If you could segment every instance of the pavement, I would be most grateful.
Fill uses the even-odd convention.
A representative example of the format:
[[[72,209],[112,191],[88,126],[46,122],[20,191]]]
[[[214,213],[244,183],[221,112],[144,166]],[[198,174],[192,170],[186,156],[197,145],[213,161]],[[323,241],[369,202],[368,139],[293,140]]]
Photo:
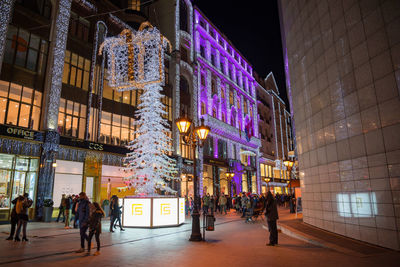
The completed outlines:
[[[280,217],[279,226],[282,231],[279,235],[279,247],[266,247],[269,232],[265,230],[265,219],[260,217],[256,222],[248,224],[234,212],[223,215],[217,215],[215,231],[206,233],[206,241],[200,242],[189,242],[191,227],[189,216],[182,226],[169,228],[147,229],[130,228],[123,232],[116,230],[115,234],[108,231],[108,220],[104,220],[101,237],[102,248],[99,256],[87,256],[83,253],[74,253],[79,247],[79,234],[77,229],[63,229],[63,223],[52,223],[32,222],[28,224],[28,234],[29,242],[22,242],[6,241],[10,225],[0,225],[0,265],[15,266],[70,266],[74,265],[85,266],[209,266],[318,266],[322,265],[327,266],[397,266],[400,261],[400,253],[358,242],[359,248],[351,250],[352,246],[348,244],[343,251],[336,249],[331,244],[339,246],[343,241],[341,236],[327,238],[319,228],[308,230],[304,235],[303,230],[310,226],[304,224],[285,209],[280,209]],[[355,240],[344,238],[348,242]],[[299,230],[295,227],[304,227]],[[317,241],[314,245],[311,241]]]

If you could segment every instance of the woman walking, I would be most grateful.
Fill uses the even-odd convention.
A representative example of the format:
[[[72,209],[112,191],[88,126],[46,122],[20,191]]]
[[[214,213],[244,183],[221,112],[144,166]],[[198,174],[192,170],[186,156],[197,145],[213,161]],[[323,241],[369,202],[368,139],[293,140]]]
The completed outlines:
[[[97,246],[97,250],[94,254],[94,256],[96,256],[100,254],[100,244],[101,224],[101,220],[105,215],[105,213],[97,202],[94,202],[93,205],[95,209],[91,215],[89,219],[89,227],[88,246],[88,250],[87,255],[90,255],[91,243],[91,241],[94,234],[96,240]]]

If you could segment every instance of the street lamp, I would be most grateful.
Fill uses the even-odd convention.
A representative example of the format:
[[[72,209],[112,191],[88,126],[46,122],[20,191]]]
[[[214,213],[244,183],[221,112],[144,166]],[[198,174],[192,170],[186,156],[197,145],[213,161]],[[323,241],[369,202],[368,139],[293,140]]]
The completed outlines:
[[[193,164],[193,169],[194,199],[194,203],[192,217],[192,232],[189,241],[201,241],[202,239],[200,228],[200,216],[198,207],[199,201],[198,183],[198,179],[196,169],[196,160],[195,156],[197,147],[203,147],[203,142],[205,141],[210,130],[210,128],[204,125],[204,118],[201,119],[201,125],[197,127],[192,124],[191,120],[185,116],[184,116],[177,119],[176,122],[179,131],[183,136],[183,141],[187,144],[192,147],[194,157]],[[189,126],[193,125],[193,128]]]
[[[225,173],[228,183],[229,183],[229,196],[232,196],[232,186],[231,182],[235,174],[233,171],[229,170]]]
[[[283,163],[284,163],[284,164],[288,169],[290,172],[291,174],[291,170],[294,164],[294,161],[286,159],[285,159]],[[289,191],[290,195],[292,193],[291,182],[292,178],[291,180],[291,175],[290,173],[289,181],[287,182],[289,185]]]

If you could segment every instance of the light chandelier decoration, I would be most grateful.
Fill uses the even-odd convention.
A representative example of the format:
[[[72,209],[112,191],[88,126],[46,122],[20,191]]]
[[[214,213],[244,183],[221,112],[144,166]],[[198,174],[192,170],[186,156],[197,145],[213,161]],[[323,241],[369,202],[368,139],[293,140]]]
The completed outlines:
[[[145,85],[156,84],[162,84],[164,81],[164,68],[163,59],[164,49],[168,49],[171,53],[171,46],[169,41],[155,28],[149,22],[145,22],[140,25],[139,30],[135,32],[129,29],[124,30],[116,37],[107,38],[100,47],[99,54],[101,55],[104,49],[108,54],[108,75],[110,87],[114,87],[118,91],[125,91],[135,89],[144,89]]]
[[[139,119],[134,122],[138,129],[134,133],[138,136],[126,146],[131,150],[125,158],[126,170],[133,173],[124,179],[129,181],[129,185],[135,188],[135,192],[140,195],[154,195],[162,191],[176,193],[169,187],[165,181],[180,180],[176,175],[176,162],[168,156],[172,151],[170,132],[167,121],[162,116],[166,114],[165,107],[161,101],[161,86],[164,82],[164,50],[170,47],[169,41],[154,27],[148,22],[143,22],[137,32],[127,29],[123,30],[119,36],[107,38],[100,47],[99,54],[106,50],[107,56],[109,85],[118,91],[124,91],[138,89],[143,90],[136,115]]]

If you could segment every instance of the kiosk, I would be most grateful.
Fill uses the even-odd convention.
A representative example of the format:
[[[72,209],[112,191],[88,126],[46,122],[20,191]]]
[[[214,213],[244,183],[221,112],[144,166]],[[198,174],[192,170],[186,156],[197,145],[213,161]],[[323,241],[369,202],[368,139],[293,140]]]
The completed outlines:
[[[166,196],[142,197],[135,197],[127,197],[123,199],[123,212],[122,223],[124,227],[137,227],[148,228],[167,227],[178,226],[184,223],[185,219],[185,199],[183,198]]]

